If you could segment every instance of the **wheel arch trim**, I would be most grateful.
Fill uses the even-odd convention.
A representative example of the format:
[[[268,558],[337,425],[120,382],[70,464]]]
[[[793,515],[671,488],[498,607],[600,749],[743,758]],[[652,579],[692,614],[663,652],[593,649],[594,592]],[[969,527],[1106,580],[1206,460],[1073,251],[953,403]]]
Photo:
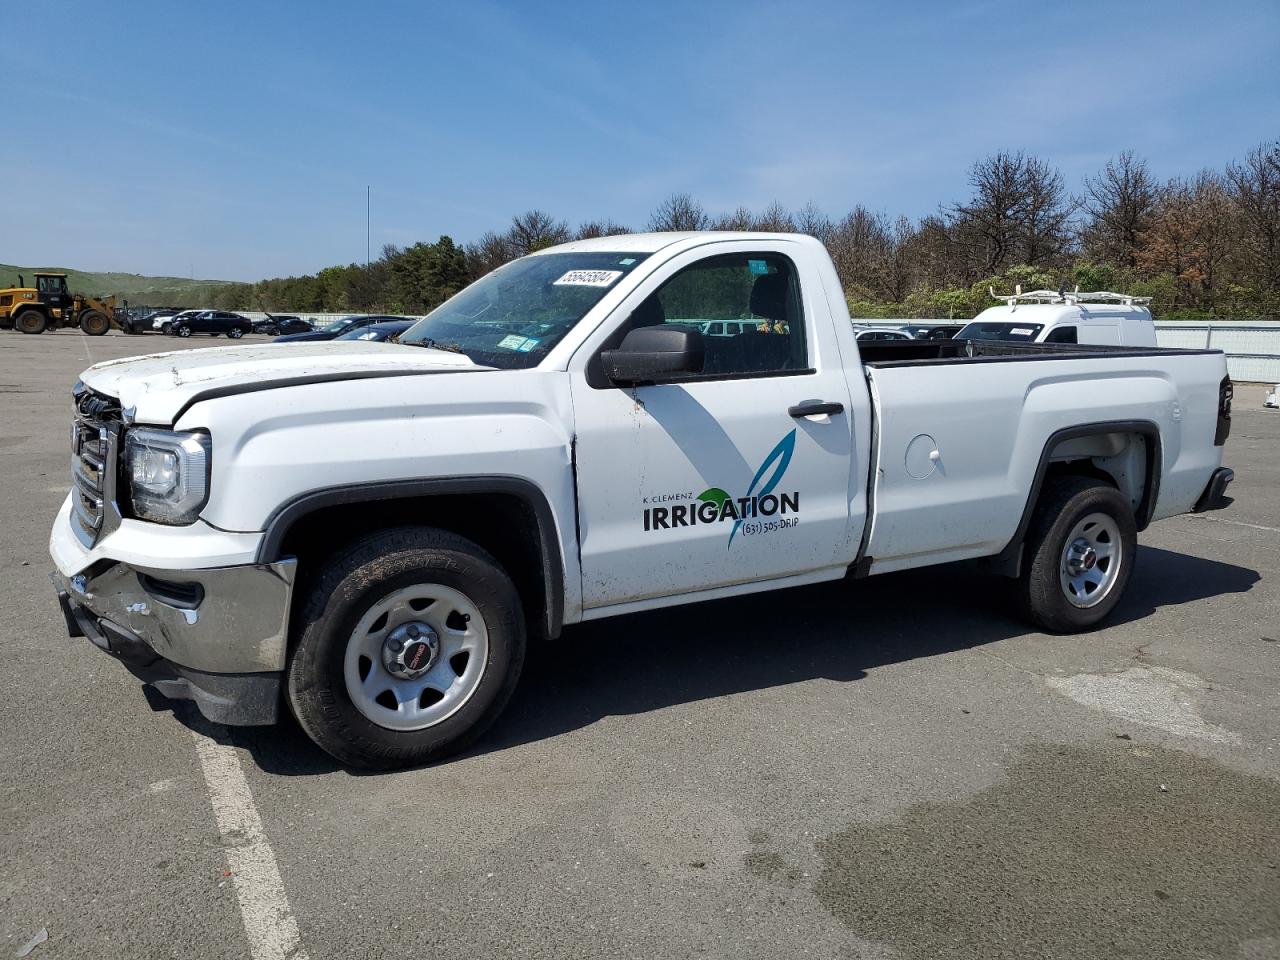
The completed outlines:
[[[1007,564],[1017,561],[1045,482],[1051,462],[1052,452],[1060,444],[1069,440],[1114,433],[1139,434],[1146,440],[1146,476],[1142,496],[1134,515],[1137,531],[1142,531],[1148,526],[1158,498],[1163,457],[1162,441],[1159,427],[1155,422],[1147,420],[1124,420],[1120,421],[1102,421],[1071,426],[1054,431],[1044,443],[1036,468],[1030,490],[1017,527],[1009,542],[996,558],[996,564]]]
[[[531,510],[536,522],[543,583],[545,625],[548,637],[558,637],[564,622],[565,583],[565,567],[555,518],[545,493],[533,481],[518,477],[494,475],[390,481],[344,485],[318,489],[300,495],[279,506],[268,518],[257,555],[259,563],[274,562],[263,557],[278,558],[286,534],[298,522],[314,512],[327,508],[433,496],[500,494],[516,498]]]

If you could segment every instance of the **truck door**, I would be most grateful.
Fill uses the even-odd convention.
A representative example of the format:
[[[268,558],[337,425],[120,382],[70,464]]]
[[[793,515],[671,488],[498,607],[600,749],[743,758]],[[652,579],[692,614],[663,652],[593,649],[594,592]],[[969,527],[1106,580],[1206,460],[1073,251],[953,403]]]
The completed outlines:
[[[639,286],[574,358],[584,367],[572,373],[584,610],[618,604],[794,576],[800,581],[840,577],[853,558],[865,513],[865,464],[855,463],[854,418],[866,419],[866,393],[852,409],[849,384],[841,364],[821,279],[800,275],[783,242],[751,246],[738,242],[683,253]],[[704,336],[705,361],[702,373],[642,387],[617,387],[605,378],[598,354],[617,345],[631,328],[659,324],[683,324],[694,331],[749,317],[736,335]],[[830,412],[805,416],[805,408]]]

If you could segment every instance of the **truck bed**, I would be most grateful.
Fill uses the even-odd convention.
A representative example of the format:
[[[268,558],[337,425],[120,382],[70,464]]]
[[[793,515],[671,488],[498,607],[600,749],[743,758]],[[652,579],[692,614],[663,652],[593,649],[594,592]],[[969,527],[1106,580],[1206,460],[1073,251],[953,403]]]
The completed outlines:
[[[863,555],[872,558],[871,572],[883,572],[936,562],[998,555],[1011,540],[1023,516],[1038,472],[1055,454],[1054,438],[1084,427],[1106,435],[1093,463],[1129,485],[1135,511],[1141,507],[1149,454],[1154,464],[1153,501],[1139,523],[1191,510],[1220,460],[1220,448],[1214,444],[1221,382],[1226,371],[1222,352],[1214,350],[1060,344],[1027,344],[983,339],[866,344],[862,356],[874,402],[871,529]]]
[[[1019,343],[992,340],[950,340],[874,341],[859,343],[858,348],[864,365],[877,368],[980,362],[1108,356],[1125,357],[1151,357],[1221,353],[1217,350],[1193,349],[1174,349],[1096,345]]]

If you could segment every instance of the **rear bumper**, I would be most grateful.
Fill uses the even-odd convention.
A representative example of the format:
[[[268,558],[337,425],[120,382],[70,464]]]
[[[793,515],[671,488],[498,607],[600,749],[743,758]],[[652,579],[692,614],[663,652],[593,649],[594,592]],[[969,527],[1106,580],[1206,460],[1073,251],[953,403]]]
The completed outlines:
[[[268,724],[276,722],[287,643],[288,615],[296,561],[288,560],[273,564],[186,571],[145,570],[113,562],[95,575],[90,572],[69,577],[55,570],[51,575],[69,636],[83,637],[124,664],[131,673],[173,699],[191,699],[209,720],[234,725]]]
[[[1233,502],[1232,498],[1226,496],[1226,490],[1228,486],[1234,479],[1234,471],[1229,468],[1219,467],[1213,473],[1208,484],[1193,508],[1193,512],[1198,513],[1225,508]]]

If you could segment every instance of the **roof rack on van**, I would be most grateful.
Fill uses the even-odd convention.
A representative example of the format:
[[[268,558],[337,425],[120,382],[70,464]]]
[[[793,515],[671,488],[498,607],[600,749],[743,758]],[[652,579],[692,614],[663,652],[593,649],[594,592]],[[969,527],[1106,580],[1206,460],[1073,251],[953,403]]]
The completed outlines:
[[[1006,296],[995,295],[993,285],[988,288],[990,296],[994,299],[1003,301],[1014,310],[1019,302],[1073,304],[1089,302],[1102,303],[1118,303],[1126,305],[1145,305],[1151,303],[1151,297],[1139,297],[1105,291],[1081,292],[1078,286],[1072,291],[1066,291],[1065,283],[1057,292],[1043,289],[1024,293],[1019,283],[1015,288],[1015,294]]]

